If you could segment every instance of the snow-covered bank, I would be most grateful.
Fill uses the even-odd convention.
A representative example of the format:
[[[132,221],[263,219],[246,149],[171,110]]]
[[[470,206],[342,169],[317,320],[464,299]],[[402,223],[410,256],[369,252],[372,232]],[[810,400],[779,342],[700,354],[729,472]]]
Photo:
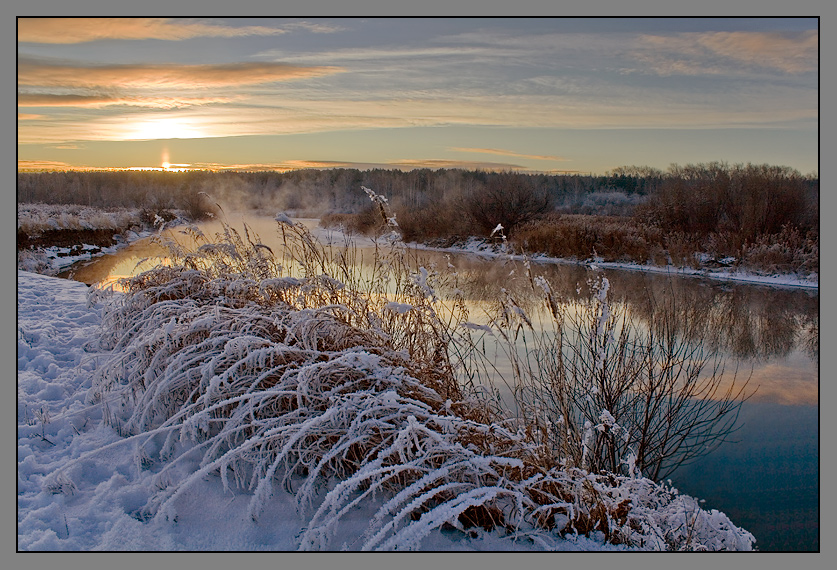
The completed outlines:
[[[77,263],[114,253],[138,240],[149,237],[163,226],[170,227],[184,223],[183,213],[161,210],[159,214],[137,209],[123,208],[108,210],[76,205],[18,204],[18,244],[17,267],[21,270],[49,275],[56,275]]]
[[[18,269],[49,275],[56,275],[77,263],[91,260],[97,257],[115,253],[119,250],[141,239],[149,237],[155,233],[146,229],[138,231],[127,231],[120,234],[114,245],[108,246],[100,246],[82,243],[74,247],[66,247],[54,246],[18,251]]]
[[[105,306],[89,306],[84,284],[18,271],[18,548],[25,550],[294,550],[301,548],[358,549],[363,546],[431,550],[613,550],[627,546],[607,544],[601,531],[593,530],[589,537],[532,529],[527,533],[509,532],[503,527],[463,530],[456,517],[469,505],[479,505],[489,492],[514,494],[514,485],[458,483],[465,490],[444,509],[431,508],[432,516],[403,517],[404,509],[436,489],[414,486],[414,495],[382,491],[357,501],[363,481],[372,482],[389,467],[360,458],[361,468],[351,477],[332,479],[319,490],[305,487],[311,477],[285,477],[286,487],[279,483],[256,486],[256,493],[226,480],[240,476],[222,462],[220,472],[200,462],[206,446],[187,437],[215,420],[198,409],[191,422],[167,424],[180,431],[177,461],[160,460],[162,441],[127,436],[131,424],[115,421],[126,401],[118,389],[110,392],[118,397],[93,406],[87,396],[97,372],[123,364],[126,376],[137,363],[128,360],[131,351],[96,348]],[[316,332],[313,347],[266,346],[257,325],[241,321],[248,333],[192,353],[190,363],[182,353],[173,359],[174,368],[163,367],[167,353],[151,354],[149,365],[133,372],[139,377],[179,382],[175,369],[182,369],[185,378],[223,364],[246,380],[246,365],[254,366],[272,350],[293,364],[283,379],[301,383],[292,398],[313,399],[318,388],[317,372],[337,366],[333,379],[352,382],[368,377],[375,385],[351,394],[332,389],[323,392],[347,411],[310,416],[307,425],[289,423],[268,429],[270,438],[292,436],[278,447],[289,453],[300,439],[295,434],[349,412],[351,429],[378,430],[397,417],[393,453],[415,453],[403,459],[416,469],[425,469],[424,458],[437,462],[442,452],[456,454],[447,469],[476,469],[489,480],[498,460],[456,445],[454,426],[479,428],[444,412],[448,404],[435,411],[397,391],[400,384],[424,394],[405,368],[382,363],[384,358],[353,345],[329,354],[316,350],[318,339],[330,338],[323,322],[299,313],[291,316],[298,329]],[[748,548],[753,536],[733,526],[723,513],[701,511],[695,500],[655,486],[649,481],[636,478],[607,489],[594,478],[582,477],[577,482],[620,500],[631,499],[638,518],[636,539],[641,539],[642,524],[655,524],[660,536],[648,535],[645,548],[654,548],[689,531],[709,548]],[[136,323],[147,330],[132,350],[142,349],[157,339],[174,346],[212,319],[212,310],[191,322],[172,317],[169,326],[156,326],[154,321]],[[233,404],[221,394],[238,380],[228,372],[207,378],[206,409]],[[317,469],[351,449],[351,432],[346,446],[329,450]],[[300,509],[298,492],[306,489],[314,509]],[[430,471],[422,481],[424,486],[447,475]],[[153,516],[162,497],[168,516]],[[189,303],[175,310],[193,312]],[[151,450],[138,445],[141,440],[151,444]],[[400,447],[412,441],[418,448]],[[247,461],[265,461],[250,455]],[[260,405],[272,394],[264,393]],[[154,429],[166,427],[152,421]],[[254,500],[259,514],[253,517]]]
[[[679,267],[673,265],[665,266],[620,262],[607,262],[600,260],[580,260],[552,257],[542,254],[526,256],[507,252],[505,244],[488,242],[483,239],[471,238],[460,245],[449,247],[439,247],[418,243],[410,243],[409,247],[420,250],[437,251],[452,253],[469,254],[489,259],[512,259],[518,261],[528,260],[534,263],[549,264],[582,265],[596,268],[646,272],[670,275],[680,277],[703,278],[721,281],[725,281],[767,286],[815,290],[819,288],[818,274],[814,273],[806,277],[791,274],[761,275],[743,269],[721,268],[703,268],[699,269]]]

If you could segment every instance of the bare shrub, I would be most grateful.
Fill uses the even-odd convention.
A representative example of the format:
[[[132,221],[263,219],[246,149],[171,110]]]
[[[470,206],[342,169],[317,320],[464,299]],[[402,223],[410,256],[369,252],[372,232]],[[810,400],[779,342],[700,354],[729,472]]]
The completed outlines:
[[[475,189],[464,196],[461,203],[464,215],[469,217],[473,222],[476,235],[488,236],[498,224],[502,225],[508,236],[512,235],[517,227],[551,210],[551,198],[543,189],[537,186],[533,179],[510,173],[500,173],[488,177],[483,187]]]
[[[730,166],[725,163],[712,163],[681,166],[673,165],[649,199],[636,207],[635,215],[658,225],[669,232],[675,231],[690,234],[706,235],[715,232],[732,232],[738,234],[739,245],[760,235],[778,233],[786,223],[798,226],[811,221],[812,197],[807,188],[808,182],[800,173],[788,167],[750,164]]]
[[[656,300],[647,328],[638,326],[630,319],[626,307],[607,302],[609,283],[602,278],[593,297],[574,308],[559,303],[544,278],[533,278],[532,287],[543,291],[545,321],[540,331],[510,295],[505,296],[491,330],[499,336],[505,357],[511,360],[511,377],[502,379],[512,391],[518,416],[556,456],[569,464],[595,473],[604,472],[634,474],[639,471],[657,481],[677,468],[714,449],[733,432],[747,383],[725,383],[722,365],[712,348],[704,348],[702,341],[708,332],[700,328],[703,319],[688,319],[693,328],[676,320],[685,313],[672,310],[673,297]],[[498,369],[488,361],[487,367]]]
[[[328,213],[321,216],[320,223],[321,227],[340,229],[349,234],[355,234],[371,236],[379,236],[387,231],[387,226],[376,208],[370,206],[365,208],[360,213]]]
[[[606,261],[636,261],[642,263],[652,259],[653,246],[662,244],[662,232],[658,229],[627,218],[604,216],[578,215],[554,215],[522,226],[512,238],[512,242],[519,250],[529,253],[544,253],[553,257],[585,259],[599,257]]]

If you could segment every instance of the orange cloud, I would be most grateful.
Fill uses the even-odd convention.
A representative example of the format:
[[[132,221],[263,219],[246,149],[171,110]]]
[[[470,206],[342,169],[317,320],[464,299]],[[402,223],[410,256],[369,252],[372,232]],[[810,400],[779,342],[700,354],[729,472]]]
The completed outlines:
[[[245,26],[235,27],[198,21],[180,20],[165,18],[19,18],[18,23],[18,42],[57,44],[71,44],[110,39],[133,40],[149,39],[170,40],[181,40],[199,37],[236,37],[258,35],[262,36],[284,34],[287,30],[277,27],[255,26]]]
[[[66,107],[99,108],[114,105],[120,105],[166,109],[170,109],[191,106],[231,102],[235,98],[227,97],[204,97],[200,98],[178,97],[128,97],[101,95],[63,95],[41,94],[18,94],[18,107]]]
[[[18,160],[17,167],[18,171],[32,171],[55,170],[68,170],[72,169],[77,170],[85,168],[83,167],[72,166],[67,163],[56,161],[32,160]]]
[[[35,120],[40,119],[44,117],[43,115],[36,114],[18,113],[17,117],[19,121],[20,120]]]
[[[522,158],[540,160],[563,161],[569,161],[570,159],[564,157],[547,155],[538,155],[524,154],[502,149],[478,148],[453,147],[448,150],[459,152],[469,152],[493,154]]]
[[[156,64],[88,66],[61,65],[24,60],[18,62],[18,84],[26,86],[53,87],[114,88],[153,88],[157,87],[182,88],[236,87],[326,75],[340,71],[334,67],[306,67],[277,63],[259,63],[255,62],[214,65],[210,64],[198,65]]]
[[[469,161],[438,159],[419,159],[413,160],[406,160],[396,161],[388,163],[392,168],[409,169],[419,169],[423,168],[434,169],[457,169],[478,170],[501,171],[524,171],[528,169],[523,166],[514,164],[473,161]]]
[[[811,30],[799,33],[763,32],[722,32],[686,33],[673,36],[659,36],[645,35],[640,38],[640,49],[633,53],[637,58],[649,64],[657,72],[664,75],[676,73],[692,75],[730,73],[729,65],[737,63],[755,67],[770,68],[792,74],[816,71],[818,67],[818,30]]]
[[[197,163],[190,166],[194,168],[217,170],[274,170],[281,171],[311,169],[329,169],[340,168],[364,170],[379,169],[396,169],[408,171],[418,169],[456,169],[498,171],[513,171],[532,172],[519,165],[470,161],[465,161],[434,159],[423,159],[373,163],[365,162],[314,160],[290,160],[279,163],[222,164],[216,163]],[[576,172],[574,171],[560,171],[564,172]]]

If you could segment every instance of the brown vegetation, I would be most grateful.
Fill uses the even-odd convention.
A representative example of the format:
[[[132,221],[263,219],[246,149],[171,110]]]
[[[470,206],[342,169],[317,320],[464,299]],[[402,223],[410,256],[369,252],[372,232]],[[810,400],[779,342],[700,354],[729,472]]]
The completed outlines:
[[[220,203],[229,211],[252,210],[267,214],[280,210],[321,218],[325,226],[342,227],[351,232],[375,235],[386,229],[360,189],[367,184],[385,195],[405,241],[452,243],[473,236],[488,237],[498,225],[520,251],[581,259],[600,257],[605,260],[701,267],[734,264],[755,270],[809,273],[818,270],[819,180],[783,166],[714,163],[671,166],[666,173],[649,167],[623,166],[604,176],[555,175],[453,170],[311,170],[286,172],[87,172],[19,173],[18,178],[18,201],[38,202],[185,210],[192,219],[210,215]]]

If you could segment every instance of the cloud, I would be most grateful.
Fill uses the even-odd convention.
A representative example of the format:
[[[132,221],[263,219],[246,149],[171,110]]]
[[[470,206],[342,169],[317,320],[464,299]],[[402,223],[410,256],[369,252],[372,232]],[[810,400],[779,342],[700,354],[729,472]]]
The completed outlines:
[[[398,161],[380,162],[362,162],[318,160],[289,160],[278,163],[238,164],[223,165],[219,164],[196,164],[192,166],[217,170],[277,170],[281,171],[307,169],[331,169],[340,168],[364,170],[379,169],[396,169],[403,170],[428,169],[455,169],[501,171],[528,171],[525,167],[515,164],[439,159],[407,159]]]
[[[818,69],[818,30],[810,30],[803,32],[719,32],[685,33],[672,36],[652,35],[641,35],[638,40],[638,47],[632,52],[636,59],[646,64],[655,72],[661,75],[683,74],[688,75],[727,74],[734,73],[742,67],[753,69],[770,69],[791,74],[813,72]]]
[[[537,160],[564,161],[572,160],[564,157],[547,155],[535,155],[519,153],[512,151],[500,149],[452,147],[448,150],[459,152],[468,152],[494,154],[522,158]]]
[[[236,99],[231,97],[137,97],[110,95],[41,94],[18,94],[18,107],[59,107],[100,108],[115,105],[120,105],[164,109],[171,109],[191,106],[224,103],[228,103]]]
[[[283,34],[289,31],[280,27],[256,26],[232,26],[202,21],[161,18],[19,18],[18,23],[18,42],[57,44],[71,44],[111,39],[132,40],[153,39],[174,41],[200,37],[214,37],[229,38],[247,36],[266,36]],[[308,24],[308,29],[312,31],[327,31],[328,27]],[[290,27],[305,28],[307,23],[294,23]]]
[[[389,163],[392,167],[404,169],[416,169],[420,168],[437,169],[447,169],[488,170],[497,171],[520,170],[527,170],[525,166],[508,163],[501,163],[477,161],[470,161],[446,159],[408,159],[406,160],[393,161]]]
[[[43,62],[22,58],[18,63],[18,84],[26,86],[76,88],[184,88],[189,89],[221,87],[236,87],[269,83],[311,77],[316,77],[339,72],[339,67],[307,67],[278,63],[267,63],[247,62],[243,63],[186,65],[174,64],[130,64],[91,66],[67,65]]]
[[[18,160],[17,165],[17,170],[22,171],[60,170],[81,169],[85,167],[73,166],[66,162],[42,160]]]
[[[65,141],[100,140],[131,140],[296,134],[369,129],[467,125],[526,128],[645,129],[768,128],[792,124],[818,124],[816,93],[772,89],[769,93],[752,93],[725,107],[679,100],[661,101],[651,97],[641,104],[631,101],[565,101],[539,96],[453,98],[449,99],[376,100],[316,99],[307,91],[281,94],[270,98],[250,98],[247,105],[193,106],[165,111],[121,112],[101,115],[101,111],[91,110],[87,116],[62,118],[51,121],[21,121],[18,126],[18,143],[59,143]],[[477,149],[492,154],[502,154],[502,149]],[[504,156],[532,159],[520,152]]]
[[[362,62],[378,64],[384,61],[399,60],[426,60],[436,58],[454,58],[458,60],[467,60],[473,57],[488,57],[497,58],[518,55],[518,52],[513,50],[471,46],[407,47],[393,45],[368,48],[351,48],[322,52],[299,54],[293,54],[281,49],[268,50],[258,53],[256,57],[302,62]]]
[[[44,115],[27,113],[18,113],[17,117],[19,121],[20,120],[36,120],[44,118]]]
[[[290,31],[298,29],[315,33],[333,33],[345,30],[343,26],[336,25],[330,23],[301,21],[299,22],[295,22],[283,24],[282,29],[288,31]]]

